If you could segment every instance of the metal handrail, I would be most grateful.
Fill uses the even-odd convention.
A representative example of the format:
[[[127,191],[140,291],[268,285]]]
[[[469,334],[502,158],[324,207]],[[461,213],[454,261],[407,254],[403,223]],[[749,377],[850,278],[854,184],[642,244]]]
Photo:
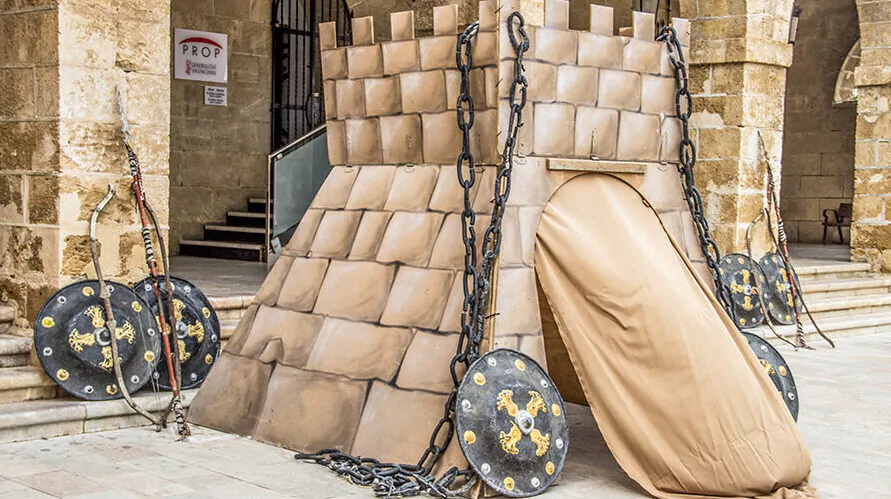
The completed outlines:
[[[266,206],[265,233],[265,254],[268,262],[269,252],[271,245],[272,178],[272,172],[273,162],[286,156],[317,138],[326,132],[326,125],[323,124],[288,144],[274,151],[268,155],[267,170]]]

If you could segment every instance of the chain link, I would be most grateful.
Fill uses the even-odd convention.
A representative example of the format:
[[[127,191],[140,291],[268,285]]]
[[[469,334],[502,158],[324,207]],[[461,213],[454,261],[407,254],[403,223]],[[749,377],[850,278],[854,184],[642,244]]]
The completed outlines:
[[[456,49],[456,62],[462,77],[457,104],[457,124],[462,133],[462,149],[457,160],[457,176],[464,193],[462,218],[462,239],[465,250],[463,277],[464,298],[461,317],[462,325],[456,352],[449,365],[453,388],[444,406],[443,416],[432,431],[427,447],[415,465],[384,463],[372,458],[360,458],[329,448],[312,454],[296,454],[295,459],[313,461],[349,478],[354,484],[372,487],[378,497],[416,496],[424,493],[443,498],[464,495],[476,482],[476,474],[470,469],[449,468],[438,480],[432,473],[433,468],[447,448],[454,434],[457,391],[461,380],[459,365],[464,365],[464,372],[479,358],[494,263],[500,251],[502,221],[509,193],[515,151],[528,85],[523,66],[523,56],[529,47],[529,39],[524,27],[524,20],[520,12],[512,12],[507,19],[510,42],[517,54],[514,77],[510,92],[510,112],[505,143],[495,184],[492,218],[482,238],[482,264],[478,265],[476,247],[476,214],[472,207],[472,190],[476,180],[474,157],[471,151],[471,131],[474,121],[474,108],[470,88],[470,73],[472,66],[471,41],[478,32],[479,22],[469,25],[459,37]],[[464,484],[458,489],[450,488],[460,477]]]
[[[676,114],[682,125],[682,138],[679,149],[680,164],[678,168],[684,191],[684,195],[690,210],[697,232],[706,263],[712,273],[716,288],[716,296],[722,307],[736,324],[735,314],[733,310],[730,288],[724,283],[718,267],[721,259],[721,254],[716,242],[712,239],[708,222],[704,214],[703,203],[701,194],[695,185],[694,170],[697,156],[695,146],[690,137],[690,118],[693,110],[692,96],[689,90],[686,60],[675,29],[670,26],[665,26],[660,33],[656,40],[666,42],[676,84],[675,102]]]

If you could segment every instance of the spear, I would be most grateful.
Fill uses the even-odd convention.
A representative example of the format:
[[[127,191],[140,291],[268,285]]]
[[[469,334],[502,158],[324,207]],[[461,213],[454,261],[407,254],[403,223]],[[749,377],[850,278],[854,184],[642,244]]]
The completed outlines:
[[[161,232],[153,213],[149,214],[143,186],[141,166],[139,160],[130,143],[131,136],[120,90],[116,87],[118,108],[122,124],[121,132],[123,142],[127,152],[130,171],[133,181],[131,188],[134,196],[142,228],[142,237],[154,295],[158,305],[158,319],[161,332],[164,355],[173,394],[170,406],[174,413],[180,440],[187,438],[191,433],[183,412],[180,388],[180,376],[181,368],[178,355],[171,349],[170,330],[168,322],[164,312],[165,308],[161,295],[160,282],[148,219],[150,215],[155,223],[154,229],[159,236]],[[169,317],[173,317],[172,309],[174,304],[172,297],[172,287],[167,276],[169,269],[165,266],[166,289],[168,296]]]

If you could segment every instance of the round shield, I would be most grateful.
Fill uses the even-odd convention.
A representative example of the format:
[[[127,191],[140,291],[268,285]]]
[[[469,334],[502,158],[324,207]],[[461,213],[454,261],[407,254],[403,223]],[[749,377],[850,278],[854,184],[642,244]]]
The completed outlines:
[[[182,389],[189,389],[199,386],[204,380],[221,351],[220,325],[216,314],[208,299],[196,286],[182,279],[170,277],[173,292],[175,321],[168,320],[172,335],[177,344],[182,370]],[[148,303],[153,314],[158,315],[158,304],[153,289],[151,278],[147,278],[133,286],[139,296]],[[166,364],[161,363],[153,375],[162,389],[170,390],[171,386]],[[165,312],[168,311],[167,302],[166,281],[163,275],[158,277]]]
[[[488,486],[507,497],[526,497],[539,494],[552,484],[562,470],[568,450],[569,434],[562,398],[551,380],[540,366],[527,356],[512,350],[500,349],[488,352],[470,366],[459,387],[456,400],[456,432],[463,452],[471,467]]]
[[[739,254],[728,254],[723,257],[719,264],[719,272],[724,280],[729,286],[731,294],[731,302],[735,313],[738,326],[745,329],[754,327],[762,323],[764,319],[764,312],[758,298],[759,290],[764,289],[767,285],[764,274],[759,265],[745,255]]]
[[[41,308],[34,326],[34,340],[36,352],[44,370],[64,389],[73,396],[87,400],[107,400],[122,397],[115,377],[111,341],[117,341],[118,351],[124,381],[129,392],[135,392],[148,383],[161,356],[161,344],[155,320],[146,303],[125,285],[111,281],[104,281],[109,292],[116,326],[113,333],[106,326],[106,318],[103,302],[99,295],[99,283],[95,280],[85,280],[64,287],[51,296]]]
[[[764,296],[770,317],[777,323],[787,325],[795,323],[795,309],[800,313],[802,309],[801,296],[795,296],[795,305],[793,309],[793,298],[789,276],[781,256],[777,253],[768,253],[759,261],[768,283]],[[797,276],[793,274],[793,278],[797,288],[801,290]]]
[[[781,395],[794,420],[797,421],[799,410],[799,404],[797,388],[791,370],[779,352],[763,338],[750,333],[742,333],[746,338],[750,347],[758,358],[773,383]]]

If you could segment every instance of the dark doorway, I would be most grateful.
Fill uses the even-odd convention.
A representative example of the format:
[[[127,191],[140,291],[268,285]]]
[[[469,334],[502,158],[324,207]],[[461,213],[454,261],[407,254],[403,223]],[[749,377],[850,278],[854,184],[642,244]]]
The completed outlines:
[[[274,0],[272,16],[273,21],[272,110],[272,150],[276,150],[303,136],[324,121],[324,100],[322,96],[321,68],[318,39],[320,22],[336,21],[338,46],[350,45],[351,41],[351,15],[345,0]]]

